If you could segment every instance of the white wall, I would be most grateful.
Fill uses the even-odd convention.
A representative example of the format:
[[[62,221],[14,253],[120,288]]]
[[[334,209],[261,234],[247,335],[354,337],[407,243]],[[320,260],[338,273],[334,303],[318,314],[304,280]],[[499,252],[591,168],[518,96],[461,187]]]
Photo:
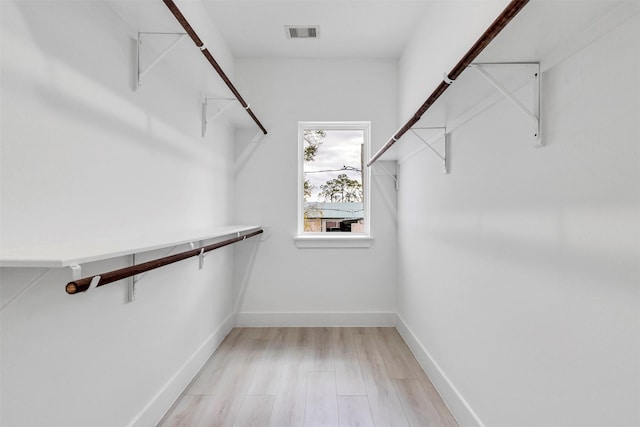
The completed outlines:
[[[443,176],[439,160],[428,149],[401,164],[398,203],[398,303],[400,327],[463,425],[513,426],[630,426],[639,424],[640,378],[640,155],[638,119],[640,115],[640,18],[636,15],[585,48],[543,73],[543,136],[546,147],[533,149],[527,125],[510,103],[502,102],[452,133],[452,174]],[[426,61],[415,49],[401,60],[401,77],[412,74],[402,68]],[[417,79],[400,82],[402,90],[422,89]],[[406,103],[399,110],[411,108],[410,95],[403,94]]]
[[[167,27],[159,28],[138,16],[139,22],[125,23],[108,2],[52,2],[2,1],[1,157],[2,161],[2,249],[126,237],[213,227],[233,222],[233,131],[222,123],[211,125],[207,139],[200,138],[200,94],[207,82],[181,77],[182,71],[163,61],[150,73],[140,93],[134,93],[135,31],[180,30],[162,3],[143,2],[152,15],[167,15]],[[208,255],[204,270],[198,271],[195,258],[148,273],[138,284],[138,300],[126,304],[126,284],[122,281],[82,295],[68,296],[63,289],[70,276],[68,269],[52,269],[20,298],[13,299],[46,270],[3,268],[0,289],[2,300],[1,382],[2,426],[94,426],[153,425],[170,405],[233,324],[232,305],[233,248],[226,248]],[[232,72],[232,58],[221,40],[210,34],[206,39],[224,68]],[[119,258],[82,266],[86,276],[130,264],[131,259]],[[176,51],[176,55],[201,55],[189,39]],[[139,256],[148,259],[164,255],[163,250]],[[189,4],[189,10],[198,15],[197,5]]]
[[[457,63],[506,6],[507,0],[459,0],[446,2],[441,1],[430,4],[426,14],[417,27],[400,60],[399,75],[399,100],[398,117],[402,124],[406,123],[432,92],[442,81],[444,75],[450,72]]]
[[[372,151],[376,150],[396,128],[397,90],[397,60],[277,60],[243,59],[236,62],[237,81],[246,91],[248,100],[269,107],[255,110],[270,132],[263,142],[251,142],[255,130],[239,131],[236,135],[236,211],[239,222],[259,223],[267,228],[267,235],[260,246],[250,276],[237,275],[243,294],[239,317],[240,322],[250,324],[342,324],[346,322],[367,323],[393,319],[384,313],[395,313],[395,191],[392,178],[384,175],[377,168],[373,171],[371,193],[371,231],[375,241],[372,247],[365,249],[299,249],[293,243],[297,230],[298,152],[297,127],[299,121],[372,121]],[[340,317],[335,313],[348,313]]]

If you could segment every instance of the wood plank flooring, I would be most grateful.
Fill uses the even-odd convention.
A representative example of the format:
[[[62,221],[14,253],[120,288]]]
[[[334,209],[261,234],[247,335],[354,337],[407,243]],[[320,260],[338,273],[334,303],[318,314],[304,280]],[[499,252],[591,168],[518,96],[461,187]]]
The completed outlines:
[[[274,427],[357,426],[368,427],[425,426],[444,427],[459,426],[395,328],[236,328],[226,338],[214,354],[160,423],[161,427],[185,426]]]

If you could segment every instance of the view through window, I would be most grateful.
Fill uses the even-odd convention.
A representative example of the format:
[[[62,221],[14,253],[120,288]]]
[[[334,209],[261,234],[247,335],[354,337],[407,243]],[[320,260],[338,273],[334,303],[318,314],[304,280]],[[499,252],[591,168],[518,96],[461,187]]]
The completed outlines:
[[[324,233],[328,232],[368,234],[367,191],[366,167],[364,163],[367,153],[369,134],[369,123],[311,123],[301,124],[300,130],[302,162],[302,215],[303,233]]]

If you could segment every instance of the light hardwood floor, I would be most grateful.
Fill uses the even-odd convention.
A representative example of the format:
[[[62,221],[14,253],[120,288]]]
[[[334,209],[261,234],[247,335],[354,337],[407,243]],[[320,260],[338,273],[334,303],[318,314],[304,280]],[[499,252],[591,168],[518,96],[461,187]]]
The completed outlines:
[[[233,426],[238,427],[261,426],[281,427],[296,426],[369,426],[384,427],[407,426],[458,426],[455,420],[395,328],[236,328],[227,337],[158,426]]]

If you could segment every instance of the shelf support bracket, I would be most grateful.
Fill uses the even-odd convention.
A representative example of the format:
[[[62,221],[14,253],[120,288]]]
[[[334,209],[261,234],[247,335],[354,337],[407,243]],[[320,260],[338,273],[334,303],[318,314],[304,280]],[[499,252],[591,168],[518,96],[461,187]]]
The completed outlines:
[[[442,160],[443,164],[443,174],[449,174],[450,170],[450,144],[446,127],[415,127],[410,129],[413,134],[419,139],[433,152]],[[429,140],[422,137],[416,130],[441,130],[442,134],[436,137]],[[444,138],[444,147],[442,153],[436,149],[433,145],[436,141]]]
[[[74,264],[76,265],[70,265],[69,267],[71,271],[72,279],[73,281],[78,280],[81,278],[82,269],[80,265]]]
[[[52,268],[47,268],[42,272],[34,278],[25,286],[15,294],[4,301],[0,307],[0,312],[5,310],[9,305],[16,301],[24,295],[31,289],[41,281],[48,273],[52,271]],[[80,268],[79,266],[75,265],[71,267],[75,267]],[[75,274],[72,268],[72,275]],[[71,280],[76,280],[76,276]],[[80,276],[78,273],[78,280]]]
[[[224,98],[208,97],[204,97],[202,104],[202,137],[205,137],[208,122],[212,122],[233,104],[238,101],[236,98]],[[227,101],[225,105],[215,113],[212,117],[208,117],[209,112],[208,111],[209,105],[207,100]]]
[[[539,63],[495,63],[487,64],[475,63],[468,66],[475,70],[504,96],[508,100],[515,106],[528,118],[533,122],[534,126],[533,137],[537,144],[541,146],[540,107],[540,67]],[[534,87],[532,107],[528,108],[510,91],[506,88],[493,76],[482,65],[504,65],[509,66],[520,65],[535,66],[533,77]]]
[[[188,35],[185,33],[168,33],[138,32],[137,49],[137,81],[136,90],[140,90],[144,76],[176,47]],[[179,37],[169,46],[162,52],[148,65],[143,69],[141,69],[141,53],[143,37],[146,36],[152,36],[154,35],[178,35]]]
[[[136,284],[147,274],[147,271],[138,275],[134,275],[129,277],[128,284],[128,303],[135,301],[137,294]],[[164,257],[168,256],[179,246],[174,246],[168,250],[164,255]],[[136,266],[136,255],[134,252],[132,255],[132,266]],[[192,248],[193,250],[193,243],[189,243]]]
[[[377,164],[386,174],[392,178],[395,184],[395,190],[398,191],[399,191],[399,184],[397,175],[392,174],[389,170],[384,167],[381,163],[377,163]]]
[[[202,269],[204,265],[204,258],[206,255],[204,251],[204,248],[201,248],[201,250],[198,256],[199,258],[199,270],[203,270]]]
[[[134,301],[135,301],[137,295],[136,294],[136,285],[142,276],[138,277],[134,275],[129,278],[128,285],[128,302],[130,303]],[[136,253],[132,254],[132,265],[136,265]]]

